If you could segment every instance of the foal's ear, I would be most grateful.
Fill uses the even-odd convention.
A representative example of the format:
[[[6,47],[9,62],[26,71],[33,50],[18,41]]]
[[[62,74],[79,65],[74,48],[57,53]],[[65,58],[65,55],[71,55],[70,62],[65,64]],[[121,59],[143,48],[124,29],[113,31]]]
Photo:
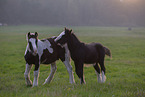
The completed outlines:
[[[66,27],[64,27],[64,31],[66,31]]]
[[[35,36],[38,37],[38,32],[35,32]]]
[[[26,39],[28,42],[28,39],[30,35],[31,32],[28,32],[26,35]]]
[[[68,32],[70,32],[71,35],[72,33],[72,29]]]
[[[31,32],[28,32],[27,35],[29,37]]]

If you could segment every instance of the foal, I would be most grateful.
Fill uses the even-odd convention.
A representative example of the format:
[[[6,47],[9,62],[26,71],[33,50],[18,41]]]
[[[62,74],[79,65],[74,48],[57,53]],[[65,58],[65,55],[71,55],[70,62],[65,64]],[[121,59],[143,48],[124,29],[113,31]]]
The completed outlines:
[[[84,83],[85,83],[85,81],[83,77],[83,65],[84,63],[89,64],[94,64],[94,67],[98,77],[98,82],[100,82],[104,83],[106,81],[105,70],[104,62],[105,54],[111,57],[111,53],[110,50],[99,43],[94,43],[86,44],[79,41],[77,37],[76,37],[74,33],[71,32],[73,31],[65,28],[65,32],[64,30],[55,40],[58,44],[63,45],[66,43],[67,43],[71,56],[72,60],[74,61],[76,74],[77,74],[80,79],[81,84]],[[101,69],[102,73],[102,77],[101,74],[100,69],[98,65],[99,62]]]
[[[53,38],[50,38],[42,40],[39,40],[38,37],[38,32],[32,33],[29,32],[26,36],[28,44],[27,45],[24,57],[25,57],[26,65],[25,73],[24,73],[26,85],[32,85],[32,83],[30,79],[30,71],[33,63],[35,66],[34,73],[34,77],[33,86],[37,86],[38,84],[39,71],[39,67],[41,63],[44,64],[51,64],[51,72],[47,79],[45,80],[44,84],[49,83],[50,83],[56,70],[56,65],[55,61],[59,59],[61,59],[61,60],[65,65],[69,74],[69,77],[70,83],[75,83],[73,74],[72,70],[72,66],[70,64],[70,58],[69,51],[67,45],[66,45],[63,47],[60,46],[55,43],[54,40],[57,37]]]

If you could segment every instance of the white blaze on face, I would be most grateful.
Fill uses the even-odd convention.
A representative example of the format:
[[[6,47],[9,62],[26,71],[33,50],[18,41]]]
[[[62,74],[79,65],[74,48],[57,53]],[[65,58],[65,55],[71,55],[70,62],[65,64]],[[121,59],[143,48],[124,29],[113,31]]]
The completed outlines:
[[[53,41],[57,42],[60,38],[61,39],[62,36],[65,35],[65,31],[64,31]]]
[[[29,42],[31,42],[33,49],[35,55],[37,52],[36,39],[32,38],[31,39],[30,37]]]

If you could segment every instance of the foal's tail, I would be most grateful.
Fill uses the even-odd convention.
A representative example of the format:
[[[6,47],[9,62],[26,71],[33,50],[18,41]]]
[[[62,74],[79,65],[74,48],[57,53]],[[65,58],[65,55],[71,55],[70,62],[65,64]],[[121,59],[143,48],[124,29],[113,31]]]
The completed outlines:
[[[111,58],[112,58],[111,51],[106,47],[104,47],[105,51],[105,54],[109,56]]]

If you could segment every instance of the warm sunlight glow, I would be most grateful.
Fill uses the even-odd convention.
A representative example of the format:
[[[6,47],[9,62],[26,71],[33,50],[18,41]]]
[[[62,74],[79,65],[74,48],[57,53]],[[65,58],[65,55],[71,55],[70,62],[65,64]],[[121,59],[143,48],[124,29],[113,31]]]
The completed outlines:
[[[131,3],[137,3],[139,1],[137,0],[120,0],[120,2]]]

